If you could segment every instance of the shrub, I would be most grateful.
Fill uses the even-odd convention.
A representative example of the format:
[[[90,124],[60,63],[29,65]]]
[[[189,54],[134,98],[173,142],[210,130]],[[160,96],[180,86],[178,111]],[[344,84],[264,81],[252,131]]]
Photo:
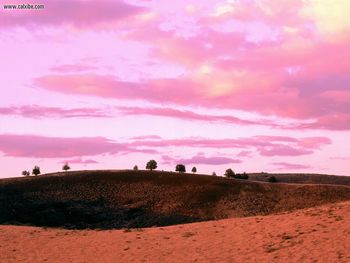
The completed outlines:
[[[146,165],[146,169],[151,170],[151,171],[157,168],[157,162],[154,160],[150,160]]]
[[[245,171],[241,176],[240,180],[241,179],[245,179],[246,181],[249,177]]]
[[[212,176],[217,176],[216,172],[214,171],[212,174]]]
[[[273,183],[278,182],[277,178],[275,176],[271,176],[270,178],[269,176],[268,182]]]
[[[69,163],[65,163],[65,164],[62,168],[62,170],[67,171],[71,169],[69,165],[67,164]]]
[[[234,178],[238,179],[242,179],[247,180],[249,177],[245,171],[243,174],[236,174],[235,173]]]
[[[235,177],[235,174],[232,169],[230,169],[230,168],[226,170],[224,175],[225,177],[230,178]]]
[[[186,172],[186,170],[185,165],[181,164],[177,164],[176,167],[175,171],[182,173]]]
[[[30,176],[30,172],[26,170],[24,170],[23,172],[22,170],[22,175],[26,177],[29,176]]]
[[[196,173],[197,171],[196,167],[193,167],[192,169],[192,173]]]
[[[32,174],[36,176],[40,174],[41,174],[40,167],[38,166],[34,166],[33,171],[32,169]]]
[[[133,168],[134,171],[137,171],[138,170],[138,166],[136,164]]]

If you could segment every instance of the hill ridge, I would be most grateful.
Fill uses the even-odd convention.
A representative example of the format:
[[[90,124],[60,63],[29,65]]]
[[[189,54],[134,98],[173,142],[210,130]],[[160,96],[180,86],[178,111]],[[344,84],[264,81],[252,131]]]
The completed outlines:
[[[235,217],[241,217],[272,214],[334,202],[350,200],[350,187],[330,185],[271,184],[203,175],[181,174],[172,172],[152,171],[138,171],[125,170],[121,171],[85,171],[57,173],[35,177],[0,180],[0,224],[19,224],[73,228],[100,228],[105,229],[131,227],[140,227],[161,226]]]

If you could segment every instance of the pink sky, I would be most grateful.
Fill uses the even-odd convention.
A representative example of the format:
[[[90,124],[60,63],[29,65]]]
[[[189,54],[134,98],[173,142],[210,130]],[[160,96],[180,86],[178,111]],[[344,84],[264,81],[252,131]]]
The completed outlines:
[[[226,168],[231,168],[237,172],[308,172],[350,175],[350,152],[348,145],[350,132],[350,2],[333,0],[226,0],[191,1],[105,0],[52,0],[43,2],[25,1],[34,4],[46,4],[43,10],[6,10],[0,6],[0,78],[1,88],[0,113],[0,162],[2,169],[1,177],[14,177],[38,164],[44,173],[61,170],[63,162],[69,162],[73,170],[88,169],[125,169],[138,165],[142,170],[149,159],[156,159],[160,170],[174,170],[176,163],[185,163],[189,172],[194,165],[198,172],[223,174]],[[6,0],[0,4],[17,4],[22,2]]]

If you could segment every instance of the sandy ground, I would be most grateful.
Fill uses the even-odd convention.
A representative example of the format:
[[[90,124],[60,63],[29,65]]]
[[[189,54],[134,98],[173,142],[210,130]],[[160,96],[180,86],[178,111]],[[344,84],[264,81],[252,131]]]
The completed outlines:
[[[328,262],[350,262],[350,201],[341,203],[322,206],[278,215],[231,219],[158,228],[103,231],[82,231],[14,226],[0,226],[0,262],[122,262]]]

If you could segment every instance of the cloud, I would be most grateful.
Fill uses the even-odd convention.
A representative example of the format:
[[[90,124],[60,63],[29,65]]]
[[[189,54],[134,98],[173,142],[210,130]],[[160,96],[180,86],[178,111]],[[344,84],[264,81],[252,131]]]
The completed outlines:
[[[323,146],[331,143],[330,139],[323,137],[317,137],[295,138],[276,136],[257,136],[248,138],[226,139],[191,138],[173,139],[163,139],[157,136],[151,135],[131,138],[129,141],[121,143],[102,137],[79,137],[75,138],[57,137],[51,137],[32,135],[1,134],[0,137],[0,150],[5,156],[20,157],[45,158],[66,158],[73,157],[92,156],[108,154],[128,154],[133,153],[160,154],[159,150],[170,147],[204,148],[241,149],[245,151],[250,151],[254,150],[262,156],[297,156],[311,154],[316,150]],[[207,157],[199,155],[192,159],[193,162],[198,161],[210,163],[229,162],[235,162],[234,158],[226,158]],[[185,162],[191,160],[182,159]]]
[[[237,156],[238,157],[251,157],[252,156],[252,152],[250,151],[242,151],[238,153]]]
[[[258,136],[258,138],[263,139],[271,141],[289,142],[292,144],[277,144],[279,145],[274,144],[271,146],[262,147],[258,149],[259,153],[263,156],[296,156],[312,154],[314,151],[324,145],[331,144],[331,139],[324,137],[309,137],[297,139],[293,138],[276,136],[277,137],[265,136]]]
[[[301,121],[316,119],[309,125],[301,125],[300,129],[350,130],[344,117],[337,117],[331,121],[332,116],[349,116],[348,96],[350,57],[348,40],[350,30],[343,30],[349,27],[348,16],[344,15],[350,6],[348,3],[336,4],[331,1],[299,1],[277,1],[238,1],[231,3],[219,4],[214,8],[231,6],[229,11],[216,16],[208,16],[204,11],[197,21],[200,31],[189,38],[179,36],[176,25],[163,31],[154,24],[141,27],[130,35],[130,39],[146,42],[154,47],[153,55],[160,59],[183,65],[188,71],[185,77],[201,86],[201,92],[190,102],[205,107],[227,108],[243,110],[278,116],[284,118],[294,118]],[[267,32],[276,32],[274,39],[266,39],[272,35],[265,32],[265,37],[257,43],[251,43],[248,39],[257,35],[260,28],[266,28]],[[333,34],[320,36],[318,30],[328,24],[334,26],[333,30],[322,30]],[[251,24],[257,25],[251,30]]]
[[[277,166],[278,169],[281,170],[288,170],[292,169],[294,170],[301,169],[299,170],[307,169],[311,168],[311,167],[307,165],[297,164],[290,163],[284,162],[275,162],[277,163],[272,163],[272,165]]]
[[[186,110],[180,110],[172,108],[154,108],[124,107],[119,107],[118,109],[122,114],[129,115],[147,115],[165,117],[175,118],[183,120],[195,121],[218,122],[223,122],[232,124],[243,125],[257,125],[278,126],[272,123],[267,120],[266,121],[262,120],[253,121],[249,120],[245,120],[234,116],[224,115],[220,115],[200,114],[192,111]]]
[[[169,147],[179,147],[202,148],[210,148],[243,149],[246,151],[256,150],[261,156],[295,156],[308,155],[314,153],[314,151],[325,145],[331,144],[331,139],[324,137],[311,137],[297,138],[278,136],[254,136],[254,137],[231,139],[212,139],[193,137],[189,138],[175,139],[143,140],[135,140],[129,143],[131,146],[140,147],[160,148]]]
[[[329,159],[335,160],[350,161],[350,157],[339,156],[337,157],[332,157]]]
[[[36,86],[52,91],[68,94],[96,96],[108,99],[144,100],[160,104],[173,103],[181,106],[193,105],[210,108],[243,110],[256,113],[296,119],[295,129],[312,129],[349,130],[349,95],[348,88],[350,84],[349,71],[350,66],[349,35],[346,11],[350,4],[331,4],[332,14],[325,11],[330,5],[321,1],[287,0],[282,4],[272,0],[256,1],[240,1],[211,4],[192,4],[191,10],[201,10],[201,12],[187,13],[184,2],[173,4],[136,3],[145,7],[139,7],[120,1],[79,1],[57,0],[48,2],[45,11],[25,12],[4,12],[3,22],[12,25],[43,24],[47,25],[72,24],[78,27],[93,28],[93,25],[106,23],[144,12],[155,14],[152,19],[133,18],[123,25],[123,34],[115,36],[120,41],[132,41],[147,47],[147,61],[151,63],[176,65],[184,73],[175,78],[166,78],[164,71],[143,68],[144,73],[138,82],[126,81],[120,76],[89,74],[67,74],[72,73],[86,73],[92,66],[68,64],[51,68],[56,72],[65,74],[55,74],[39,77],[33,82]],[[325,28],[323,23],[336,26],[332,36],[319,35],[320,28]],[[124,75],[130,76],[135,74],[135,66],[125,65]],[[182,114],[173,112],[161,113],[171,116]],[[243,120],[242,125],[246,125],[256,120]],[[189,113],[184,112],[182,118],[191,118]],[[239,123],[241,118],[225,120]],[[142,65],[140,58],[135,60],[137,65]],[[178,14],[169,17],[170,12]],[[337,19],[332,19],[338,11]],[[192,116],[192,118],[202,118],[202,116]],[[213,15],[219,7],[220,12]]]
[[[278,79],[279,77],[264,72],[261,76],[246,72],[232,75],[230,80],[224,81],[222,86],[218,81],[211,86],[211,79],[205,82],[206,78],[199,80],[189,78],[165,79],[147,79],[137,82],[123,81],[108,75],[83,74],[51,75],[40,77],[34,80],[34,85],[41,88],[66,94],[83,95],[101,97],[110,99],[141,100],[159,104],[172,103],[181,106],[200,106],[206,108],[235,109],[288,118],[295,118],[295,125],[289,129],[316,129],[345,130],[349,128],[348,121],[350,115],[348,102],[344,97],[344,92],[327,90],[327,86],[308,81],[302,81],[302,77],[295,81],[287,78],[284,82]],[[139,115],[153,114],[161,116],[211,121],[215,120],[244,125],[267,125],[279,128],[288,128],[261,120],[245,120],[232,116],[205,116],[191,112],[165,108],[142,109],[135,107],[126,108],[121,110],[128,114]],[[337,83],[343,87],[350,85],[350,79],[334,76],[333,81],[333,86]],[[281,89],[277,85],[289,85]],[[322,88],[325,92],[318,93]],[[256,83],[261,83],[258,88]]]
[[[75,158],[77,159],[73,159],[65,160],[59,163],[77,164],[95,164],[100,163],[96,161],[91,159],[86,159],[84,160],[80,158]]]
[[[302,148],[296,148],[292,146],[284,145],[274,145],[272,146],[260,148],[258,149],[259,153],[263,156],[295,156],[308,155],[313,153],[315,151]]]
[[[342,33],[350,29],[349,23],[350,25],[349,11],[350,13],[350,3],[347,1],[337,1],[327,0],[323,1],[315,0],[304,1],[306,2],[302,10],[301,15],[306,17],[312,20],[321,34],[328,34],[333,35],[338,33]]]
[[[317,149],[321,147],[323,145],[331,144],[331,140],[329,138],[323,137],[306,137],[298,140],[298,145],[305,148],[313,149]]]
[[[350,92],[349,90],[345,90],[339,89],[341,90],[329,90],[321,93],[320,96],[322,98],[341,103],[346,103],[350,101]],[[346,88],[350,82],[350,81],[344,81],[343,83],[339,83],[339,88]],[[333,85],[337,85],[334,83],[329,83],[328,85],[332,84]]]
[[[103,137],[88,137],[72,138],[50,137],[31,135],[18,135],[4,134],[0,136],[0,151],[4,153],[6,156],[21,157],[48,158],[57,158],[74,157],[107,154],[114,154],[120,152],[127,151],[128,149],[125,145],[116,143]]]
[[[78,64],[66,64],[62,65],[59,65],[51,67],[50,70],[55,72],[62,73],[80,72],[94,70],[98,69],[98,67],[90,65]]]
[[[207,157],[202,154],[197,154],[197,155],[192,157],[192,158],[187,159],[179,158],[178,159],[167,156],[162,156],[162,159],[164,163],[169,164],[182,164],[186,165],[193,164],[200,164],[215,165],[219,165],[237,163],[241,163],[241,160],[225,157],[219,156],[215,156]]]
[[[153,139],[157,140],[159,139],[163,139],[160,136],[156,135],[144,135],[140,136],[137,136],[129,138],[132,140],[142,140]]]
[[[176,118],[181,120],[192,121],[219,122],[240,125],[262,125],[277,128],[284,128],[288,127],[273,122],[269,120],[247,120],[229,115],[218,115],[202,114],[187,110],[180,110],[172,108],[148,107],[149,108],[129,107],[117,107],[115,112],[109,110],[108,113],[105,109],[91,108],[78,108],[68,109],[57,107],[49,107],[37,105],[24,105],[20,106],[16,106],[0,107],[0,115],[15,116],[26,118],[42,119],[45,118],[54,118],[58,119],[63,118],[103,118],[114,117],[118,115],[126,116],[139,115],[146,115],[163,117]]]
[[[0,115],[17,116],[28,118],[40,119],[47,118],[100,118],[111,117],[111,115],[102,110],[98,109],[90,108],[85,108],[67,109],[56,107],[50,107],[35,105],[23,105],[25,106],[20,106],[0,107]]]
[[[320,117],[315,121],[307,123],[299,124],[296,125],[292,128],[297,129],[315,129],[336,130],[350,130],[350,112],[349,114],[345,113],[333,113],[335,114],[330,114]]]
[[[161,79],[147,80],[140,82],[121,81],[114,76],[108,75],[84,74],[70,74],[68,75],[49,75],[37,78],[33,81],[35,85],[41,88],[66,94],[71,94],[93,96],[101,97],[105,98],[141,100],[156,102],[176,102],[182,105],[185,101],[189,102],[200,92],[199,87],[196,92],[196,84],[189,80],[185,79]]]
[[[321,117],[317,121],[300,124],[281,124],[275,121],[259,119],[255,120],[242,119],[231,115],[214,115],[198,113],[187,110],[180,110],[173,108],[148,107],[143,108],[135,107],[117,107],[115,112],[111,110],[107,111],[103,109],[93,108],[78,108],[68,109],[57,107],[49,107],[37,105],[24,105],[20,106],[16,106],[0,107],[0,115],[9,116],[17,116],[25,118],[32,118],[37,119],[52,118],[56,119],[67,118],[110,118],[119,115],[127,116],[132,115],[146,115],[163,117],[176,118],[182,120],[193,121],[216,122],[226,123],[238,125],[259,125],[282,129],[289,129],[293,130],[298,129],[326,129],[345,130],[350,129],[350,115],[344,114],[337,114],[329,116]]]
[[[104,25],[115,22],[128,17],[145,11],[145,8],[134,6],[119,0],[113,1],[108,0],[96,1],[90,0],[86,1],[78,0],[53,0],[44,3],[45,8],[40,10],[6,10],[1,13],[1,18],[0,27],[27,26],[51,26],[72,25],[81,28],[90,28],[99,25]],[[30,0],[25,3],[27,4],[38,5],[37,1]],[[8,0],[5,4],[18,4],[18,2],[12,3]]]
[[[0,152],[3,152],[5,156],[18,157],[45,158],[66,158],[73,157],[92,156],[110,154],[148,153],[152,154],[159,153],[155,150],[132,147],[125,143],[118,143],[103,137],[77,137],[73,138],[59,137],[50,137],[34,135],[1,134],[0,137]]]

